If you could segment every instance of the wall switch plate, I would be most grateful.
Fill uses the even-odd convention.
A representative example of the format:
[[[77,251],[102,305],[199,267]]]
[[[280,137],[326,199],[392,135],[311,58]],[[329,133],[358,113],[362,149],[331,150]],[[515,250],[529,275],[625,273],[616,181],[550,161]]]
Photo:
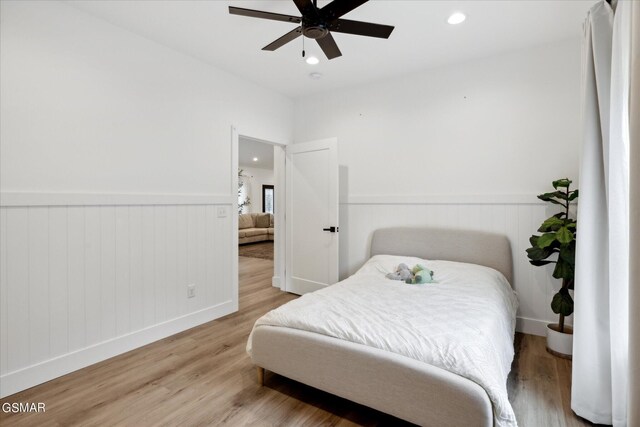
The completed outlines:
[[[195,288],[195,284],[191,284],[187,286],[187,298],[191,298],[195,297],[196,293],[195,295],[196,290]]]
[[[227,216],[227,208],[225,207],[218,207],[217,210],[217,216],[218,218],[222,218]]]

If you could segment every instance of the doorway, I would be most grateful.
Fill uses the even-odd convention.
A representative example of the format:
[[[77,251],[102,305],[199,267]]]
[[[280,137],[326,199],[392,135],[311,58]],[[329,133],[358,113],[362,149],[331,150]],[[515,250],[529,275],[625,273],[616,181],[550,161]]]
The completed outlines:
[[[274,156],[274,149],[273,145],[240,136],[238,155],[238,203],[239,225],[239,257],[258,258],[273,261],[274,253],[275,228],[273,195],[275,191]],[[270,192],[265,191],[265,187],[270,188]]]
[[[248,269],[253,274],[263,277],[270,277],[272,286],[279,287],[284,274],[284,215],[285,157],[283,145],[238,133],[234,131],[232,135],[232,186],[234,194],[237,194],[235,219],[237,234],[237,251],[238,272],[246,274]]]

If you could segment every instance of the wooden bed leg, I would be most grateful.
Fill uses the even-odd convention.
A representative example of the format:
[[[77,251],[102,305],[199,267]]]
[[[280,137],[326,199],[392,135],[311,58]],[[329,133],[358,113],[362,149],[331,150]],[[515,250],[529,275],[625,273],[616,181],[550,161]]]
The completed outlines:
[[[257,366],[257,372],[258,382],[260,386],[263,386],[264,384],[264,377],[265,369],[261,367]]]

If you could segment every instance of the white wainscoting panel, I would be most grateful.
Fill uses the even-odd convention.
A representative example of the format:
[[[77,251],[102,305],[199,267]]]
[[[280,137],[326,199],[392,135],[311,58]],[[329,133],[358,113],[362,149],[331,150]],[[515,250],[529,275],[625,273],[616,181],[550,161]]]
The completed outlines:
[[[354,198],[342,202],[340,209],[340,275],[342,279],[354,273],[369,257],[369,247],[373,231],[379,228],[405,226],[422,226],[477,230],[500,233],[508,236],[512,248],[514,273],[513,286],[517,293],[520,304],[518,314],[517,331],[544,336],[546,332],[546,324],[557,320],[557,316],[550,310],[550,303],[553,295],[559,287],[559,282],[551,277],[552,266],[534,267],[529,264],[525,251],[529,246],[529,238],[537,229],[543,220],[555,212],[542,203],[537,203],[534,195],[528,198],[519,196],[514,198],[504,197],[488,197],[487,203],[482,203],[479,197],[464,197],[456,201],[454,196],[443,200],[439,198],[423,197],[414,203],[393,198],[376,197]]]
[[[77,196],[72,205],[34,203],[31,207],[14,204],[0,207],[0,371],[1,395],[5,396],[99,361],[237,310],[237,295],[233,295],[233,276],[231,255],[233,210],[228,198],[222,197],[194,200],[190,197],[170,205],[171,197],[162,198],[162,204],[154,205],[148,199],[142,204],[94,205],[95,200],[105,201],[105,197],[93,196],[85,203]],[[196,285],[196,297],[187,298],[188,284]],[[217,217],[218,206],[227,206],[227,217]]]

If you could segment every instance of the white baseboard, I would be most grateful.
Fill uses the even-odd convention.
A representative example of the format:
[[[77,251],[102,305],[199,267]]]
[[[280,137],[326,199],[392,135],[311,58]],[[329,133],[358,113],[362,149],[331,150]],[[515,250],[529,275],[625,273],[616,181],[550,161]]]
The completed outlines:
[[[282,289],[281,288],[281,280],[279,276],[273,276],[272,279],[272,286],[275,287]]]
[[[557,319],[552,321],[526,318],[522,317],[518,317],[516,321],[516,331],[523,333],[540,336],[546,336],[547,326],[550,323],[557,323]],[[567,317],[565,321],[565,325],[573,326],[572,321],[572,317]]]
[[[516,331],[522,333],[540,336],[546,336],[547,324],[552,322],[544,320],[532,319],[528,318],[518,317],[516,320]]]
[[[175,334],[237,311],[237,305],[232,300],[213,306],[158,324],[81,349],[39,363],[4,375],[0,379],[0,397],[2,398],[69,373]]]

